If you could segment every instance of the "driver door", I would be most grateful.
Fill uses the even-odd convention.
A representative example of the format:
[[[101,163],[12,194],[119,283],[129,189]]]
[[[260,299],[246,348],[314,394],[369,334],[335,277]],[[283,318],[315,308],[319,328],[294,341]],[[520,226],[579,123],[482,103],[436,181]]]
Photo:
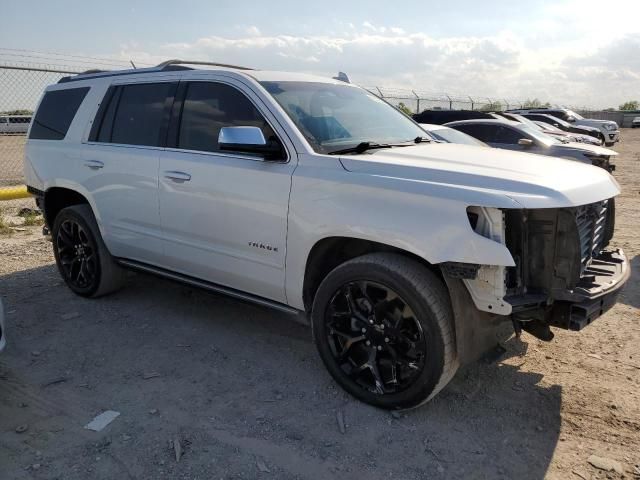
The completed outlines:
[[[292,175],[297,162],[293,149],[283,134],[272,127],[276,123],[265,105],[244,86],[227,79],[223,81],[182,81],[179,88],[169,131],[169,147],[161,153],[159,182],[160,214],[167,268],[180,273],[284,303],[286,239],[288,206]],[[265,138],[280,142],[284,147],[284,158],[268,161],[260,155],[221,151],[217,142],[221,127],[254,126],[261,129]]]

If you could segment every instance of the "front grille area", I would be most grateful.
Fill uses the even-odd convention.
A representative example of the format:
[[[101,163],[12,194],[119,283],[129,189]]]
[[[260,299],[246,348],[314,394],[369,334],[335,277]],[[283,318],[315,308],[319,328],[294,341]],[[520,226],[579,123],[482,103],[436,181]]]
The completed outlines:
[[[580,250],[581,272],[587,268],[592,258],[605,248],[610,238],[608,224],[609,215],[608,214],[610,200],[606,200],[601,202],[580,206],[575,208],[575,215],[580,244]]]

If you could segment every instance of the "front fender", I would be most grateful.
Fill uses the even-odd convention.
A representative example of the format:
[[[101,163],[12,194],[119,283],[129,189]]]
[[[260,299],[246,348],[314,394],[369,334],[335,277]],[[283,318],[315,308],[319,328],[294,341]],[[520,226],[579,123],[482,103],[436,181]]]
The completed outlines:
[[[303,288],[307,259],[314,245],[326,237],[346,237],[372,241],[388,245],[414,254],[433,264],[445,262],[456,262],[503,266],[515,266],[514,260],[505,245],[481,236],[472,230],[467,215],[467,204],[461,201],[431,197],[421,194],[371,185],[349,183],[350,179],[360,177],[352,174],[331,172],[299,166],[292,183],[287,241],[286,278],[287,301],[294,307],[304,309]],[[335,175],[342,175],[341,181],[336,181]]]

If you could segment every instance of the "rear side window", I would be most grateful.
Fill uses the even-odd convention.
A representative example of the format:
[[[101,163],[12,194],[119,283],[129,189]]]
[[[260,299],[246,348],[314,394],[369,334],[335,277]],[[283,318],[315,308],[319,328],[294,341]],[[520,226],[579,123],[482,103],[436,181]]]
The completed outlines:
[[[173,97],[174,83],[156,83],[154,84],[140,84],[117,86],[110,96],[109,102],[104,111],[95,140],[99,142],[147,146],[158,146],[162,145],[161,136],[161,130],[166,120],[168,98]]]
[[[90,88],[88,87],[51,91],[46,93],[40,105],[33,121],[29,137],[31,139],[54,140],[60,140],[64,139],[77,111]]]
[[[224,84],[209,82],[192,82],[188,84],[184,101],[178,138],[178,148],[191,150],[215,152],[219,150],[218,141],[219,132],[222,127],[243,126],[255,126],[261,129],[266,140],[276,139],[274,132],[261,114],[244,94],[235,88]]]

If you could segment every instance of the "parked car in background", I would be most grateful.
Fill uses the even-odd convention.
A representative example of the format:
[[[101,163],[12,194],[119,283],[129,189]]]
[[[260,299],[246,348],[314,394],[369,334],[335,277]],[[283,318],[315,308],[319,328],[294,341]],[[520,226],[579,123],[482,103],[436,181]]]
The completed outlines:
[[[536,108],[534,109],[528,109],[508,110],[508,112],[523,114],[545,114],[560,119],[573,125],[580,126],[593,127],[598,129],[602,133],[605,146],[610,146],[619,141],[619,127],[616,122],[607,120],[587,119],[575,112],[564,108]]]
[[[635,117],[632,121],[632,128],[639,128],[640,126],[640,115],[639,117]]]
[[[573,142],[578,142],[577,138],[572,134],[558,129],[549,124],[542,123],[540,124],[533,121],[521,115],[512,113],[502,112],[496,112],[493,116],[497,119],[501,120],[505,119],[525,124],[550,136],[564,143]],[[593,139],[599,146],[602,142],[594,138]]]
[[[602,140],[588,135],[582,135],[582,134],[566,132],[551,124],[539,121],[532,122],[544,131],[542,132],[560,139],[565,139],[571,142],[584,143],[600,146],[603,144]]]
[[[432,137],[438,141],[449,143],[462,144],[475,146],[488,147],[487,144],[475,138],[460,131],[443,125],[425,124],[420,124],[420,126],[428,132]]]
[[[0,115],[0,134],[27,134],[32,117],[28,115]]]
[[[563,143],[526,124],[504,119],[477,119],[452,122],[445,125],[477,138],[493,147],[564,158],[594,165],[605,169],[611,173],[616,167],[609,161],[618,154],[615,151],[598,146],[576,143]]]
[[[454,121],[472,119],[484,119],[493,118],[492,113],[473,110],[425,110],[412,116],[412,117],[417,123],[421,124],[442,125]]]
[[[549,124],[566,132],[574,133],[593,137],[600,142],[600,146],[604,144],[605,136],[599,129],[594,127],[580,126],[575,125],[553,116],[540,113],[522,113],[520,115],[532,121],[538,121]]]
[[[3,351],[6,345],[5,326],[5,316],[3,302],[1,298],[0,299],[0,352]]]
[[[630,271],[623,251],[607,248],[614,230],[609,200],[621,192],[612,175],[587,165],[510,151],[435,142],[417,123],[366,90],[342,81],[296,73],[272,72],[215,64],[199,71],[176,59],[148,69],[90,73],[64,78],[45,90],[24,150],[26,184],[43,210],[58,270],[70,290],[82,297],[100,297],[123,287],[124,269],[135,269],[307,318],[322,362],[338,384],[357,399],[387,409],[414,408],[430,399],[450,381],[460,364],[471,362],[495,347],[505,324],[547,340],[554,338],[550,326],[578,330],[587,326],[612,306]]]

